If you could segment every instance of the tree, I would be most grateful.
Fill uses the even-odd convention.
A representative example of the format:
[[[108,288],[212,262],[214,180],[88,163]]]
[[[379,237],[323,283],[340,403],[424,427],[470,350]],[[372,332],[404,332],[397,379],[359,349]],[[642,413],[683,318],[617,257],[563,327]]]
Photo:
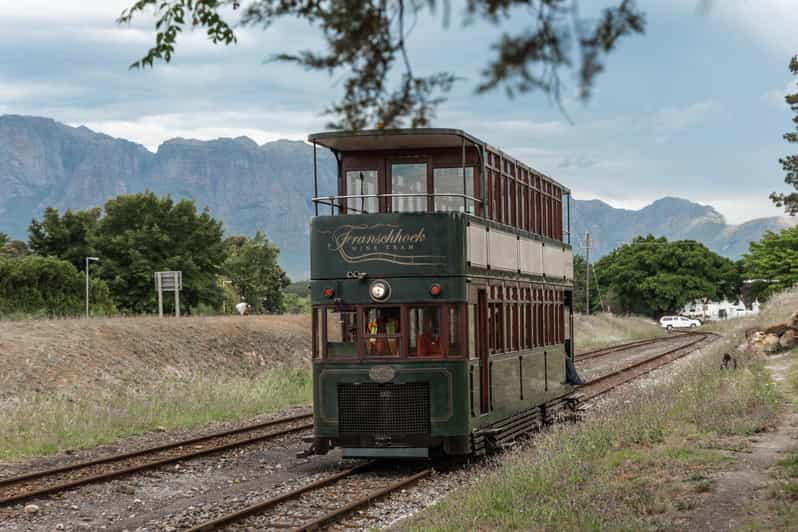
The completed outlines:
[[[0,232],[0,248],[4,247],[6,244],[10,239],[9,237],[6,233]]]
[[[798,154],[785,156],[779,160],[786,174],[784,181],[794,189],[798,191]],[[791,215],[798,213],[798,192],[794,192],[787,194],[773,192],[770,196],[771,200],[779,207],[785,207],[785,210]],[[790,143],[798,143],[798,92],[784,96],[785,100],[794,114],[796,115],[791,119],[796,126],[795,131],[784,133],[783,138]],[[790,71],[794,75],[798,75],[798,55],[792,57],[789,66]]]
[[[269,26],[281,19],[301,19],[320,29],[325,42],[325,50],[277,54],[273,60],[295,63],[308,69],[343,74],[344,95],[325,111],[336,119],[329,127],[356,130],[382,124],[386,127],[397,127],[406,122],[413,127],[427,126],[436,107],[458,79],[454,72],[439,72],[420,77],[411,65],[407,44],[417,19],[443,6],[445,27],[449,24],[451,0],[248,0],[138,0],[117,19],[121,23],[128,23],[149,7],[155,12],[155,43],[131,68],[153,66],[156,61],[170,62],[175,52],[178,36],[186,27],[204,29],[211,42],[228,45],[236,42],[234,23],[225,18],[230,9],[240,14],[237,22],[243,26]],[[560,71],[574,69],[581,99],[588,100],[597,75],[604,69],[604,60],[622,37],[644,32],[645,18],[633,0],[606,0],[614,3],[591,18],[580,17],[580,0],[468,0],[462,19],[463,25],[479,19],[498,25],[525,18],[530,22],[517,33],[505,33],[492,45],[493,57],[483,70],[477,93],[503,88],[509,96],[539,90],[559,104],[563,88]]]
[[[741,284],[740,273],[734,262],[711,251],[702,244],[694,241],[680,241],[668,242],[666,238],[657,238],[650,236],[637,238],[631,243],[617,248],[597,262],[595,268],[600,274],[603,283],[602,292],[612,309],[624,313],[634,313],[656,317],[662,314],[676,312],[691,300],[701,298],[738,297]]]
[[[222,223],[211,217],[206,209],[198,215],[194,201],[184,200],[174,203],[169,196],[161,198],[150,192],[140,194],[119,196],[108,201],[104,207],[105,214],[99,221],[90,241],[101,261],[97,267],[99,276],[106,281],[120,310],[137,313],[154,312],[157,304],[154,283],[154,271],[179,270],[183,272],[183,289],[180,295],[182,304],[189,308],[197,306],[201,303],[217,308],[221,307],[222,293],[217,277],[225,258]],[[168,306],[170,297],[165,299]]]
[[[33,219],[28,230],[30,247],[33,252],[39,255],[56,257],[69,262],[79,271],[85,270],[85,257],[95,255],[96,251],[90,242],[90,237],[96,228],[101,212],[100,208],[76,211],[68,210],[61,216],[56,208],[48,207],[45,211],[41,221]]]
[[[759,242],[750,242],[749,247],[749,252],[743,256],[743,267],[745,275],[748,279],[762,280],[754,285],[755,296],[766,297],[769,293],[795,285],[798,281],[798,227],[791,227],[783,230],[777,234],[771,231],[766,232]]]
[[[30,250],[27,243],[25,241],[17,240],[10,240],[0,247],[0,256],[21,258],[30,255]]]
[[[280,313],[285,311],[284,298],[284,290],[291,282],[277,262],[279,251],[259,230],[253,238],[239,237],[230,237],[225,241],[228,257],[224,264],[224,273],[232,282],[243,299],[252,306],[252,311],[258,313],[263,312]]]

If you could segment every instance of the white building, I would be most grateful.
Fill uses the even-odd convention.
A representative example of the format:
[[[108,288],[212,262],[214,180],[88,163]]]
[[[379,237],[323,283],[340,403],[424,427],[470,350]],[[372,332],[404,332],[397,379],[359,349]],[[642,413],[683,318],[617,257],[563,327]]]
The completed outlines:
[[[704,321],[713,321],[731,319],[751,315],[758,314],[760,309],[760,303],[756,299],[748,308],[740,298],[733,303],[724,298],[724,300],[719,302],[713,301],[706,299],[698,299],[688,303],[682,310],[681,314],[686,316]]]

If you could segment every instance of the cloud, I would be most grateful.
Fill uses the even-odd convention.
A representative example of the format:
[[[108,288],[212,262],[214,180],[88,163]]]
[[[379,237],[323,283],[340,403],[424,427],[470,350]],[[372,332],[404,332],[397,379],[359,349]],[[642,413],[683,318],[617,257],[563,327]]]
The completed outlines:
[[[770,90],[765,92],[762,97],[764,101],[773,106],[784,110],[787,106],[784,98],[789,94],[798,93],[798,82],[791,81],[782,89]]]
[[[707,121],[716,119],[722,116],[725,110],[721,103],[712,100],[708,100],[684,106],[672,106],[661,109],[654,114],[652,121],[655,143],[664,143],[674,135]]]
[[[74,126],[83,125],[93,130],[142,144],[153,152],[166,140],[176,137],[210,140],[222,137],[232,137],[247,136],[260,144],[280,139],[305,140],[309,132],[323,129],[323,119],[314,113],[302,111],[283,110],[265,111],[252,110],[248,112],[236,112],[222,111],[216,112],[172,113],[146,116],[133,120],[105,120],[70,123]]]

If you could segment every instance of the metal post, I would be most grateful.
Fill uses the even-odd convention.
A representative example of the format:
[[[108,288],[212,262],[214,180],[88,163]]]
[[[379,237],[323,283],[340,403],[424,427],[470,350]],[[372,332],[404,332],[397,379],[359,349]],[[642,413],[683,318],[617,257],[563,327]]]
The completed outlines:
[[[158,309],[159,317],[162,318],[163,316],[163,296],[161,278],[160,273],[156,273],[156,283],[158,299]]]
[[[315,140],[313,143],[313,160],[314,182],[314,198],[318,197],[318,192],[317,169],[317,146]],[[316,200],[314,200],[315,215],[318,216],[318,204]]]
[[[461,166],[463,185],[464,212],[467,213],[468,211],[468,199],[466,198],[467,190],[466,182],[465,159],[465,137],[462,137],[461,160]]]
[[[590,239],[590,233],[586,231],[586,241],[585,245],[586,249],[586,288],[585,292],[586,302],[586,315],[590,315],[590,246],[591,248]]]
[[[176,317],[180,317],[180,309],[179,292],[179,288],[180,287],[176,286],[174,291],[175,295],[175,315]]]

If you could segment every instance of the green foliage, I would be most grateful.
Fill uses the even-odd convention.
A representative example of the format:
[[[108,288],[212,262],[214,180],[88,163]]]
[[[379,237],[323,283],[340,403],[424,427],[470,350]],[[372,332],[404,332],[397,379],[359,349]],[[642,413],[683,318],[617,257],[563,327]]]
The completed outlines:
[[[286,313],[291,314],[309,314],[311,310],[310,296],[299,296],[293,293],[286,292],[284,296],[284,308]]]
[[[285,311],[285,306],[283,290],[290,284],[288,277],[278,264],[277,259],[279,251],[259,230],[253,239],[238,236],[228,238],[225,242],[225,247],[228,257],[224,264],[224,272],[243,299],[251,305],[251,311],[257,313],[267,312],[274,313],[280,313]]]
[[[780,159],[783,169],[786,173],[785,182],[794,189],[798,191],[798,154],[793,154]],[[770,196],[771,200],[779,207],[785,207],[785,210],[792,215],[798,214],[798,192],[793,192],[789,194],[777,193],[773,192]],[[784,96],[785,100],[791,110],[796,115],[791,119],[795,125],[795,130],[784,134],[783,137],[788,143],[798,143],[798,92]],[[793,75],[798,75],[798,55],[792,57],[788,67]]]
[[[46,316],[73,316],[83,314],[85,307],[85,277],[71,263],[52,257],[27,256],[18,258],[0,257],[0,316],[23,314]],[[108,314],[114,311],[108,287],[102,280],[93,279],[90,286],[91,311],[95,313]]]
[[[741,284],[739,271],[733,262],[710,251],[702,244],[692,241],[679,241],[669,242],[664,238],[649,237],[638,237],[630,244],[619,247],[596,263],[595,267],[602,280],[605,303],[615,312],[633,313],[655,317],[678,310],[691,300],[705,297],[713,299],[723,297],[736,298]]]
[[[6,244],[10,239],[8,235],[6,233],[0,232],[0,248],[4,247]]]
[[[154,312],[157,308],[157,299],[154,287],[154,271],[179,270],[183,272],[183,289],[180,294],[181,304],[191,309],[202,303],[220,308],[222,300],[222,289],[216,278],[225,259],[222,223],[212,218],[206,210],[198,214],[193,201],[183,200],[176,203],[168,197],[160,198],[151,192],[140,194],[119,196],[105,203],[105,214],[99,221],[90,241],[101,260],[97,268],[99,276],[107,282],[114,299],[121,310],[134,313]],[[164,304],[168,305],[171,298],[166,297]]]
[[[771,293],[795,285],[798,280],[798,227],[791,227],[783,230],[777,234],[769,230],[759,242],[750,242],[749,247],[749,253],[743,256],[743,266],[746,277],[750,279],[759,279],[776,282],[753,283],[759,297],[766,296]]]
[[[443,25],[448,27],[451,8],[449,0],[408,1],[365,0],[358,2],[343,0],[248,0],[138,0],[122,13],[117,22],[128,23],[150,7],[155,11],[155,44],[131,68],[153,66],[156,61],[169,62],[174,55],[178,36],[187,27],[204,29],[212,43],[235,44],[234,22],[228,22],[221,14],[228,6],[242,13],[237,22],[243,26],[257,25],[266,28],[280,19],[301,19],[320,30],[325,44],[323,51],[306,50],[275,55],[274,60],[295,63],[308,69],[343,75],[344,96],[326,111],[337,119],[329,127],[357,130],[380,124],[397,128],[407,122],[412,127],[428,126],[434,111],[458,79],[455,73],[441,71],[421,78],[414,73],[407,48],[407,43],[416,19],[443,7]],[[512,24],[515,33],[504,33],[491,49],[493,56],[483,71],[478,93],[504,87],[509,96],[530,91],[541,91],[559,104],[562,90],[561,71],[575,69],[580,95],[585,100],[589,98],[596,76],[601,73],[606,56],[614,50],[621,38],[644,32],[645,18],[633,0],[615,0],[591,18],[579,17],[579,0],[469,0],[463,13],[463,24],[480,19],[499,25],[525,20],[525,25]]]
[[[309,281],[299,281],[297,282],[292,282],[286,287],[285,292],[296,295],[300,297],[310,297],[311,292],[310,289],[310,285]]]
[[[85,270],[85,257],[95,255],[96,251],[89,240],[97,225],[101,212],[99,208],[89,210],[77,211],[68,210],[61,216],[56,208],[48,207],[45,211],[41,221],[34,219],[28,228],[30,247],[33,252],[39,255],[56,257],[69,262],[79,271]]]

